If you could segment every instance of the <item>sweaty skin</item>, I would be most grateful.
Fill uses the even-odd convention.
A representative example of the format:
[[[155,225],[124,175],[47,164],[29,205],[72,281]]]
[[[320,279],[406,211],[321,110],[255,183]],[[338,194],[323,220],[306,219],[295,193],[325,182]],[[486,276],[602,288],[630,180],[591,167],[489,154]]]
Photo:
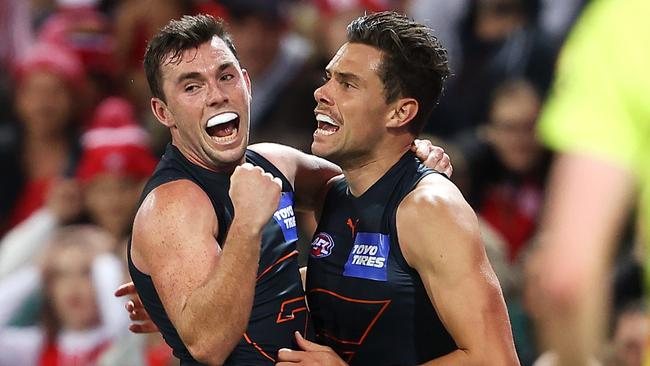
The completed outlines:
[[[480,236],[476,216],[455,186],[441,176],[428,175],[400,203],[397,213],[397,228],[401,250],[409,265],[418,272],[431,302],[459,349],[447,355],[428,361],[424,365],[519,365],[506,308],[498,281],[487,259]],[[382,51],[369,45],[353,43],[345,43],[327,67],[328,81],[315,92],[316,112],[323,114],[335,121],[336,129],[325,128],[315,131],[312,152],[333,161],[341,166],[351,194],[358,198],[378,181],[405,153],[413,136],[406,126],[418,113],[419,104],[414,98],[402,98],[387,104],[383,95],[384,87],[377,70],[383,59]],[[280,350],[278,366],[303,365],[341,365],[345,364],[331,348],[317,345],[296,337],[301,350]],[[422,221],[433,216],[435,220]]]
[[[170,129],[173,143],[189,161],[208,170],[231,174],[230,195],[236,214],[229,228],[226,243],[217,243],[219,225],[211,202],[206,193],[194,183],[187,180],[178,180],[158,186],[149,193],[138,210],[133,229],[131,252],[132,262],[142,273],[150,275],[168,316],[191,355],[200,362],[222,365],[245,331],[253,302],[260,247],[261,230],[278,206],[280,182],[257,167],[242,163],[248,139],[250,100],[250,80],[230,50],[218,36],[211,41],[181,53],[180,59],[168,59],[161,64],[164,99],[152,98],[151,107],[158,120]],[[339,168],[324,160],[287,147],[273,144],[260,144],[249,147],[274,164],[295,188],[297,209],[313,210],[317,206],[329,180],[342,172]],[[417,151],[427,151],[422,160],[434,163],[451,175],[450,159],[438,149],[418,146]],[[238,116],[236,124],[222,128],[207,127],[213,117],[224,113],[233,113]],[[145,312],[133,310],[132,318],[145,319]],[[133,287],[127,286],[118,290],[119,295],[131,291]],[[131,328],[137,330],[152,330],[147,324]],[[128,305],[135,310],[141,303],[137,301]],[[404,146],[410,149],[413,139]]]

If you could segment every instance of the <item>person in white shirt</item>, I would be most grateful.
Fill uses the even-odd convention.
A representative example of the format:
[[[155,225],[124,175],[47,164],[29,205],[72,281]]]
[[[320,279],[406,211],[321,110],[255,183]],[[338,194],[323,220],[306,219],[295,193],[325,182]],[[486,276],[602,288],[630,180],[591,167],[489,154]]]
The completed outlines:
[[[33,264],[23,267],[0,280],[0,366],[18,365],[31,366],[60,364],[80,366],[93,365],[102,352],[118,337],[123,334],[129,320],[123,313],[123,301],[112,296],[112,289],[121,283],[123,278],[122,264],[118,258],[108,251],[116,245],[112,236],[97,227],[88,225],[76,225],[58,228],[42,254],[40,265]],[[40,288],[43,299],[41,318],[37,326],[11,326],[11,319],[21,307],[27,297]]]

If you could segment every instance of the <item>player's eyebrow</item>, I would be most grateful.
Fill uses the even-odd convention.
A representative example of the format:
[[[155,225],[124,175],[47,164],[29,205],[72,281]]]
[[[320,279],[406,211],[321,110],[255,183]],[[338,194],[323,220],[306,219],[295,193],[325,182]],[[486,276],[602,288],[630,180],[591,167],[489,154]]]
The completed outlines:
[[[186,80],[191,79],[195,79],[200,80],[204,79],[203,75],[201,73],[194,71],[183,73],[177,78],[176,83],[179,84]],[[219,73],[232,66],[234,66],[234,62],[225,62],[218,67],[217,73]]]
[[[179,84],[186,80],[191,79],[203,79],[203,76],[198,72],[185,72],[187,73],[183,73],[177,78],[176,83]]]
[[[346,81],[352,81],[357,83],[361,83],[361,78],[355,74],[346,72],[334,72],[334,76],[337,80]]]
[[[337,81],[348,82],[352,82],[358,85],[364,84],[363,83],[363,79],[359,76],[356,74],[350,72],[338,71],[327,68],[326,73],[330,76],[334,77]]]

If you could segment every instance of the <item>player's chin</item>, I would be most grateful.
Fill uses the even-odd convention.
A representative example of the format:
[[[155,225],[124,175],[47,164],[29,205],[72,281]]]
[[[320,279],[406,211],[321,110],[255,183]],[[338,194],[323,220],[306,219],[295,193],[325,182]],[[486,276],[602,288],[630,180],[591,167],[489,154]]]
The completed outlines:
[[[229,149],[224,151],[220,151],[219,155],[221,155],[223,160],[227,162],[238,162],[244,157],[246,149],[246,144],[242,144]]]
[[[247,145],[247,141],[243,140],[235,144],[230,144],[227,146],[210,144],[208,151],[208,153],[212,159],[217,162],[222,164],[239,163],[243,158]]]
[[[313,155],[323,158],[327,159],[331,154],[331,149],[325,144],[314,140],[311,145],[311,151]]]

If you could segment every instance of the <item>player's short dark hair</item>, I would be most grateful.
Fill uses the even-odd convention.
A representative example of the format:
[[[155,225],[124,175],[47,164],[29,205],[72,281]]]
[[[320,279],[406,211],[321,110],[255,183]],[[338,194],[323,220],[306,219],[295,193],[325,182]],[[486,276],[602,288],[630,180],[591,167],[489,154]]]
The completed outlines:
[[[207,15],[201,15],[189,16],[185,15],[179,20],[172,20],[165,26],[149,41],[144,58],[144,68],[150,90],[153,96],[166,101],[162,86],[161,64],[169,57],[170,62],[178,62],[183,52],[188,49],[197,48],[204,43],[209,41],[215,36],[219,36],[239,61],[231,36],[226,30],[226,26],[223,20]]]
[[[441,96],[445,80],[450,74],[446,50],[428,27],[398,13],[388,11],[369,14],[360,17],[351,22],[347,28],[347,42],[369,45],[382,51],[384,55],[379,72],[379,76],[383,83],[386,100],[389,104],[401,97],[411,97],[417,100],[419,105],[419,111],[409,126],[409,131],[416,135],[421,132],[433,109]]]

